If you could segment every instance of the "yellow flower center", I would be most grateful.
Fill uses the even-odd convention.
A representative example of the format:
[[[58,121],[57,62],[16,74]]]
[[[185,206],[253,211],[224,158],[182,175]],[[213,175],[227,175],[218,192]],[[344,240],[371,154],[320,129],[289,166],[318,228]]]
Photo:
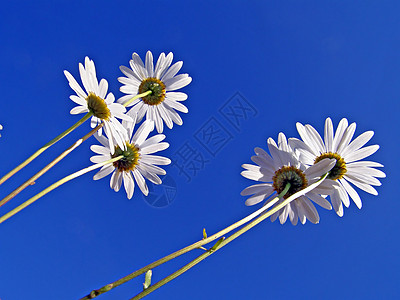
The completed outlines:
[[[104,99],[103,99],[91,92],[89,92],[89,94],[87,98],[86,98],[89,111],[93,113],[94,116],[102,120],[106,120],[107,121],[110,119],[111,115],[110,111]]]
[[[142,82],[139,87],[138,93],[140,94],[144,93],[148,91],[151,91],[152,93],[144,97],[142,97],[143,102],[149,105],[157,105],[164,101],[166,92],[165,89],[166,87],[164,83],[160,80],[156,78],[151,77],[142,81]]]
[[[126,142],[126,150],[122,150],[119,146],[115,146],[115,151],[113,155],[110,157],[114,158],[117,157],[121,155],[124,157],[119,160],[115,162],[113,162],[113,166],[120,171],[123,171],[128,172],[134,170],[138,163],[139,157],[140,157],[139,150],[134,144],[129,144],[131,143]]]
[[[290,183],[290,187],[288,191],[284,196],[285,199],[289,197],[299,191],[307,187],[308,183],[304,172],[293,166],[282,166],[279,170],[275,171],[273,178],[273,187],[275,191],[279,194],[283,191],[288,183]]]
[[[344,160],[341,156],[336,153],[328,152],[329,153],[324,153],[319,156],[315,159],[314,164],[315,164],[323,159],[328,158],[332,158],[336,159],[336,163],[335,165],[330,171],[327,177],[329,179],[334,180],[341,179],[347,171],[346,166],[346,164]]]

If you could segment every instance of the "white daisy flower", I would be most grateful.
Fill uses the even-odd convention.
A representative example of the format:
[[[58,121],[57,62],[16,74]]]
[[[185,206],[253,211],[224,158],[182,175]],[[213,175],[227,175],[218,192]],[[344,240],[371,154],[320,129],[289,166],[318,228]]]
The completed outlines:
[[[113,172],[110,182],[110,187],[118,193],[123,181],[128,199],[131,199],[134,193],[135,181],[144,195],[148,195],[149,191],[145,181],[145,178],[155,184],[161,184],[162,182],[158,175],[165,175],[166,171],[155,165],[167,165],[171,163],[170,159],[152,154],[170,147],[167,142],[162,142],[166,135],[160,134],[147,138],[150,132],[154,130],[154,122],[150,120],[145,120],[133,135],[134,122],[128,122],[122,121],[127,130],[127,134],[125,137],[125,150],[120,148],[119,146],[115,146],[115,151],[111,151],[110,147],[106,137],[97,135],[95,136],[102,145],[91,145],[91,150],[99,155],[92,156],[90,159],[93,163],[99,163],[123,155],[123,158],[111,164],[103,166],[98,173],[94,175],[93,179],[96,180],[103,178]]]
[[[269,138],[267,142],[270,155],[265,151],[258,147],[254,149],[256,155],[251,157],[251,160],[258,165],[246,164],[241,166],[247,170],[240,172],[243,177],[263,183],[250,186],[244,189],[241,193],[242,196],[253,195],[244,202],[248,206],[257,204],[263,200],[268,199],[264,205],[268,206],[272,206],[276,203],[271,196],[282,192],[288,183],[290,183],[290,188],[283,198],[278,200],[278,204],[282,202],[290,196],[316,182],[334,166],[336,160],[330,159],[326,159],[308,168],[298,160],[291,148],[288,145],[285,135],[281,132],[278,136],[278,146],[272,138]],[[308,218],[314,224],[319,222],[319,215],[311,200],[324,208],[329,210],[332,208],[329,202],[319,194],[325,194],[332,190],[332,185],[336,185],[334,181],[325,179],[321,184],[304,195],[299,197],[271,216],[271,222],[275,221],[279,215],[280,224],[286,223],[288,215],[293,225],[297,225],[298,218],[303,225]]]
[[[79,69],[81,78],[85,91],[81,87],[74,78],[68,71],[64,70],[64,74],[69,82],[70,87],[76,92],[76,95],[71,95],[70,99],[79,105],[71,109],[70,113],[73,114],[88,113],[89,111],[93,113],[93,117],[91,119],[91,127],[93,128],[103,121],[104,127],[108,137],[114,136],[114,139],[109,139],[110,145],[110,149],[114,150],[114,146],[113,141],[115,140],[120,147],[124,147],[125,145],[122,136],[124,134],[125,130],[116,117],[128,121],[132,121],[131,117],[125,114],[126,108],[122,105],[118,103],[114,103],[115,99],[114,95],[111,93],[107,93],[108,87],[108,83],[105,79],[101,79],[100,84],[97,79],[94,62],[87,57],[85,57],[85,67],[79,62]],[[99,135],[103,134],[101,128],[99,131]]]
[[[151,90],[152,93],[144,97],[137,99],[128,105],[133,107],[128,114],[130,115],[137,114],[137,122],[139,123],[143,118],[146,113],[146,120],[154,120],[158,133],[163,133],[164,121],[168,128],[172,128],[174,123],[181,126],[183,122],[176,110],[187,114],[188,110],[181,102],[187,99],[187,94],[180,92],[172,92],[184,87],[190,83],[193,79],[187,74],[182,74],[176,75],[183,65],[182,61],[177,62],[170,67],[173,59],[173,54],[171,51],[166,57],[164,53],[161,53],[154,68],[153,63],[153,58],[152,54],[149,50],[146,55],[145,65],[137,53],[133,53],[130,63],[131,69],[121,65],[120,69],[126,77],[117,78],[122,84],[120,91],[127,94],[119,99],[118,102],[124,104],[135,96]]]
[[[0,123],[0,130],[4,129],[3,128],[3,127]],[[1,138],[1,133],[0,136]]]
[[[373,131],[368,131],[361,134],[351,142],[356,128],[355,122],[349,125],[347,119],[343,118],[339,124],[335,134],[331,119],[327,118],[325,122],[324,137],[324,141],[317,131],[310,125],[304,125],[297,123],[297,129],[303,141],[295,138],[289,140],[289,144],[299,152],[301,161],[307,165],[312,165],[325,158],[331,158],[336,159],[336,164],[330,172],[328,178],[338,182],[338,187],[330,197],[334,209],[339,216],[343,216],[343,207],[342,202],[347,208],[350,204],[349,197],[350,196],[359,209],[363,206],[357,191],[349,184],[351,183],[357,187],[371,194],[376,195],[378,194],[373,186],[381,186],[380,182],[376,177],[381,178],[386,177],[385,173],[373,167],[384,167],[380,164],[375,162],[361,160],[373,154],[379,149],[379,145],[374,145],[363,147],[372,137],[374,133]]]

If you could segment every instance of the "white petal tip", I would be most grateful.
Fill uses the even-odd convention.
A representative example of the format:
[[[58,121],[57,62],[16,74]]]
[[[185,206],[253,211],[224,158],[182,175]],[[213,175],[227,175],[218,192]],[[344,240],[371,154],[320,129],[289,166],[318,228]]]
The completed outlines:
[[[336,213],[339,217],[343,217],[344,214],[343,211],[337,211]]]

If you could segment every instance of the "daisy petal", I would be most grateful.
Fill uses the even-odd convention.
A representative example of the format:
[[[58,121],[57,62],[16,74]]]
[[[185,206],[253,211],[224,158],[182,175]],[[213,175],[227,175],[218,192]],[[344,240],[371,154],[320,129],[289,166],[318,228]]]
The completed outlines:
[[[112,165],[105,165],[107,166],[103,166],[93,177],[93,180],[98,180],[107,176],[112,173],[115,169]]]
[[[318,145],[316,144],[315,143],[313,139],[309,134],[309,133],[306,129],[302,124],[298,122],[296,125],[297,130],[302,139],[305,143],[305,144],[310,145],[309,149],[313,152],[311,153],[316,156],[320,154],[318,151]]]
[[[165,139],[165,135],[161,134],[158,134],[149,138],[144,142],[141,145],[142,148],[144,148],[144,147],[158,143],[164,140]]]
[[[313,141],[315,145],[316,145],[319,152],[322,153],[326,152],[326,150],[323,142],[321,137],[316,130],[312,126],[307,124],[305,127],[306,131],[307,129],[308,135]]]
[[[133,174],[134,178],[143,194],[146,196],[148,195],[149,191],[147,186],[143,177],[137,169],[133,170]]]
[[[139,77],[135,72],[128,68],[124,66],[120,66],[120,69],[122,73],[126,76],[131,79],[138,80],[136,81],[140,84],[141,80],[142,82],[142,77]],[[120,78],[117,79],[122,83],[124,83],[120,81]]]
[[[381,178],[385,178],[386,176],[386,174],[380,170],[375,169],[370,167],[367,167],[353,166],[353,164],[349,164],[348,166],[347,164],[347,171],[352,173],[363,174],[369,176],[371,176]]]
[[[154,130],[154,122],[149,120],[144,121],[142,124],[138,129],[132,138],[131,141],[132,144],[136,144],[140,146],[142,145],[142,144],[147,138],[150,133],[150,132]]]
[[[84,99],[88,96],[87,95],[80,86],[75,79],[68,71],[64,70],[64,73],[66,77],[69,82],[70,87],[75,91],[78,96]]]
[[[166,99],[165,102],[168,106],[174,109],[184,113],[188,113],[188,111],[187,107],[180,103],[172,100]]]
[[[169,115],[168,111],[169,110],[164,107],[164,103],[162,103],[159,107],[159,112],[161,117],[169,129],[173,128],[173,124],[172,120]]]
[[[279,216],[279,220],[281,224],[284,224],[286,221],[289,214],[290,206],[291,205],[286,205],[282,210],[282,211]]]
[[[180,92],[167,92],[166,95],[166,99],[172,100],[175,101],[183,101],[187,100],[188,97],[187,94]]]
[[[191,83],[192,79],[191,77],[190,77],[186,74],[180,74],[175,77],[170,79],[167,81],[165,81],[166,89],[166,91],[172,91],[183,88],[184,87]]]
[[[169,144],[165,142],[163,142],[155,145],[151,145],[141,149],[141,154],[150,154],[167,149],[169,146]]]
[[[324,132],[324,136],[326,152],[333,152],[333,126],[332,122],[330,118],[327,118],[325,122]]]
[[[359,161],[357,162],[353,162],[346,165],[349,167],[379,167],[383,167],[383,165],[379,163],[370,161]]]
[[[312,192],[308,192],[306,196],[314,202],[318,204],[320,206],[326,209],[331,210],[332,208],[331,204],[324,198],[318,194]]]
[[[378,193],[375,188],[372,187],[372,185],[360,180],[350,176],[345,176],[346,180],[350,182],[359,188],[369,193],[374,195],[378,195]]]
[[[352,199],[359,209],[361,209],[362,205],[362,202],[358,194],[350,184],[343,178],[341,179],[339,179],[339,181],[345,189],[348,194]]]
[[[146,56],[146,64],[145,64],[147,72],[147,77],[153,77],[154,73],[153,62],[153,57],[151,51],[147,51]]]
[[[311,202],[310,200],[303,196],[301,199],[302,205],[306,216],[308,220],[314,224],[320,223],[319,222],[319,215],[315,207]]]
[[[343,209],[342,200],[340,197],[339,192],[338,190],[334,190],[336,191],[331,195],[330,196],[332,204],[333,207],[338,216],[342,217],[344,213]]]
[[[344,157],[346,157],[346,155],[355,151],[359,149],[363,146],[373,137],[374,133],[373,131],[367,131],[360,135],[355,139],[343,150],[342,155]]]
[[[346,174],[345,175],[346,178],[350,178],[357,181],[361,183],[364,183],[376,186],[380,186],[381,184],[381,182],[377,179],[369,175],[357,172],[353,172],[348,170]]]
[[[343,118],[339,123],[338,127],[334,136],[333,144],[332,148],[332,152],[337,152],[338,146],[342,139],[343,135],[346,130],[348,126],[348,122],[346,118]]]
[[[98,154],[107,155],[109,154],[109,151],[107,147],[105,147],[97,145],[93,145],[89,147],[91,148],[90,149],[94,152]]]
[[[353,123],[348,126],[339,144],[336,152],[341,155],[342,155],[342,153],[346,148],[351,140],[354,134],[356,128],[356,124],[354,123]]]
[[[272,189],[272,185],[267,183],[263,183],[265,184],[258,184],[250,186],[244,189],[240,194],[243,196],[245,196],[255,194],[262,192],[263,192],[266,190]]]
[[[372,146],[368,146],[355,151],[352,153],[346,156],[346,160],[345,158],[346,163],[350,163],[355,161],[360,160],[371,155],[376,152],[379,148],[379,145],[370,145]]]
[[[101,163],[109,159],[107,156],[101,155],[94,155],[96,156],[92,156],[90,159],[90,161],[97,164],[97,163]]]
[[[70,114],[77,114],[84,113],[89,111],[87,107],[81,106],[77,106],[75,107],[70,110]]]
[[[179,71],[183,65],[183,63],[184,62],[181,61],[177,62],[169,68],[169,70],[161,77],[161,81],[165,82],[165,81],[170,79],[174,77]]]
[[[78,104],[82,106],[86,106],[87,108],[87,101],[83,98],[73,95],[72,96],[71,94],[70,99],[73,101]]]
[[[171,162],[172,161],[168,158],[154,155],[142,155],[141,157],[142,161],[148,164],[166,165],[170,164]]]
[[[134,190],[134,186],[135,186],[133,178],[130,172],[129,173],[125,172],[123,172],[123,177],[124,187],[127,194],[127,198],[130,199],[132,198]]]

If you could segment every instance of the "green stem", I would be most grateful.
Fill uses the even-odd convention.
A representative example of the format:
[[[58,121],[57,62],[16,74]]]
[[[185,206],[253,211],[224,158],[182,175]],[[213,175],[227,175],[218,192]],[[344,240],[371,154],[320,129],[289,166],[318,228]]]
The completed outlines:
[[[102,127],[104,123],[103,122],[92,130],[82,138],[77,141],[59,156],[45,167],[16,189],[3,199],[0,202],[0,207],[4,205],[18,194],[23,190],[30,185],[34,184],[34,182],[56,164],[60,161],[67,155],[76,148],[84,141],[91,136]],[[0,184],[6,180],[29,163],[43,152],[53,144],[69,133],[80,125],[85,121],[92,116],[92,113],[87,113],[83,118],[70,128],[66,131],[48,143],[40,149],[23,163],[3,177],[0,181]],[[136,99],[143,97],[152,93],[152,91],[147,91],[147,92],[137,95],[132,98],[123,105],[126,106]]]
[[[85,116],[72,126],[62,133],[47,143],[33,154],[27,159],[22,163],[5,175],[0,179],[0,185],[3,183],[31,162],[46,150],[54,144],[60,140],[78,127],[91,117],[93,114],[92,112],[88,112]],[[135,100],[139,98],[144,97],[152,93],[152,91],[146,91],[146,92],[135,96],[122,105],[126,107]],[[9,199],[3,202],[3,201],[0,202],[0,206],[4,205],[8,201],[16,195],[14,195]],[[22,188],[23,190],[27,185]],[[31,180],[30,184],[33,182]],[[16,193],[17,195],[20,191]]]
[[[27,159],[22,163],[5,175],[0,179],[0,185],[27,165],[37,157],[51,146],[60,140],[78,127],[82,124],[92,116],[92,112],[88,112],[85,116],[72,126],[62,133],[47,143],[33,154]]]
[[[216,243],[211,249],[206,252],[202,254],[190,262],[180,269],[159,281],[153,285],[150,286],[145,290],[138,294],[129,300],[136,300],[141,299],[152,292],[157,289],[181,275],[215,252],[231,242],[238,237],[264,220],[284,207],[292,201],[303,195],[317,186],[327,177],[328,173],[323,176],[317,182],[298,192],[292,195],[279,204],[274,207],[249,223],[226,239]],[[290,183],[287,183],[284,190],[275,198],[282,198],[286,194],[290,187]]]
[[[0,202],[0,207],[9,201],[13,198],[23,190],[30,185],[34,184],[36,180],[44,174],[51,168],[76,148],[84,141],[94,134],[96,132],[102,127],[104,123],[101,123],[80,139],[78,140],[60,155],[51,162],[41,170],[20,186],[3,199]]]
[[[11,177],[26,166],[50,147],[57,142],[70,133],[90,118],[93,114],[92,112],[88,112],[85,116],[72,126],[47,143],[38,150],[27,159],[8,173],[1,178],[0,179],[0,185],[2,184]],[[144,97],[152,93],[152,91],[146,91],[146,92],[135,96],[122,105],[126,107],[135,100],[139,98]]]
[[[146,296],[155,290],[176,278],[184,273],[206,258],[214,252],[208,251],[199,256],[195,259],[177,271],[152,285],[134,297],[129,300],[136,300],[144,298]]]
[[[152,91],[150,90],[147,91],[141,94],[139,94],[135,96],[123,104],[125,107],[132,103],[135,100],[139,98],[145,97],[146,96],[152,93]]]
[[[216,251],[224,245],[226,240],[219,240],[215,245],[206,252],[202,254],[175,272],[152,285],[134,297],[129,300],[137,300],[143,298],[155,290],[176,278],[181,275]],[[248,228],[246,231],[279,210],[283,207],[281,203],[274,208],[268,211],[247,225],[242,229]],[[285,195],[291,186],[290,183],[287,183],[284,189],[275,199],[279,199]],[[257,223],[254,222],[258,221]],[[255,223],[254,225],[251,224]]]
[[[111,159],[91,166],[83,169],[72,174],[67,176],[51,185],[50,186],[34,196],[11,211],[1,217],[0,218],[0,224],[14,215],[40,198],[56,188],[69,181],[86,173],[101,167],[110,163],[112,163],[124,157],[122,155]]]
[[[136,277],[147,272],[147,271],[152,269],[179,256],[198,248],[220,238],[224,235],[241,226],[247,223],[256,217],[261,214],[269,208],[269,205],[261,208],[255,212],[235,223],[222,230],[211,236],[194,243],[184,248],[162,258],[118,280],[106,285],[101,288],[91,291],[89,294],[79,300],[85,300],[92,299],[122,284],[127,282]],[[314,188],[319,185],[322,181],[328,175],[326,175],[319,181],[300,191],[296,193],[283,202],[277,206],[278,210],[288,203],[290,202],[286,201],[290,199],[292,200],[306,193]],[[279,200],[279,196],[270,201],[275,203]],[[149,289],[153,287],[150,285]],[[285,190],[281,193],[285,192]]]
[[[106,285],[98,289],[91,291],[92,292],[79,300],[85,300],[92,299],[122,284],[127,282],[132,279],[154,268],[179,256],[198,248],[202,248],[202,246],[211,242],[219,238],[225,234],[237,228],[251,220],[262,213],[268,209],[268,207],[263,207],[246,217],[228,227],[213,235],[177,251],[154,262],[126,276],[112,283]],[[278,200],[278,196],[276,198],[270,201],[277,202]]]

